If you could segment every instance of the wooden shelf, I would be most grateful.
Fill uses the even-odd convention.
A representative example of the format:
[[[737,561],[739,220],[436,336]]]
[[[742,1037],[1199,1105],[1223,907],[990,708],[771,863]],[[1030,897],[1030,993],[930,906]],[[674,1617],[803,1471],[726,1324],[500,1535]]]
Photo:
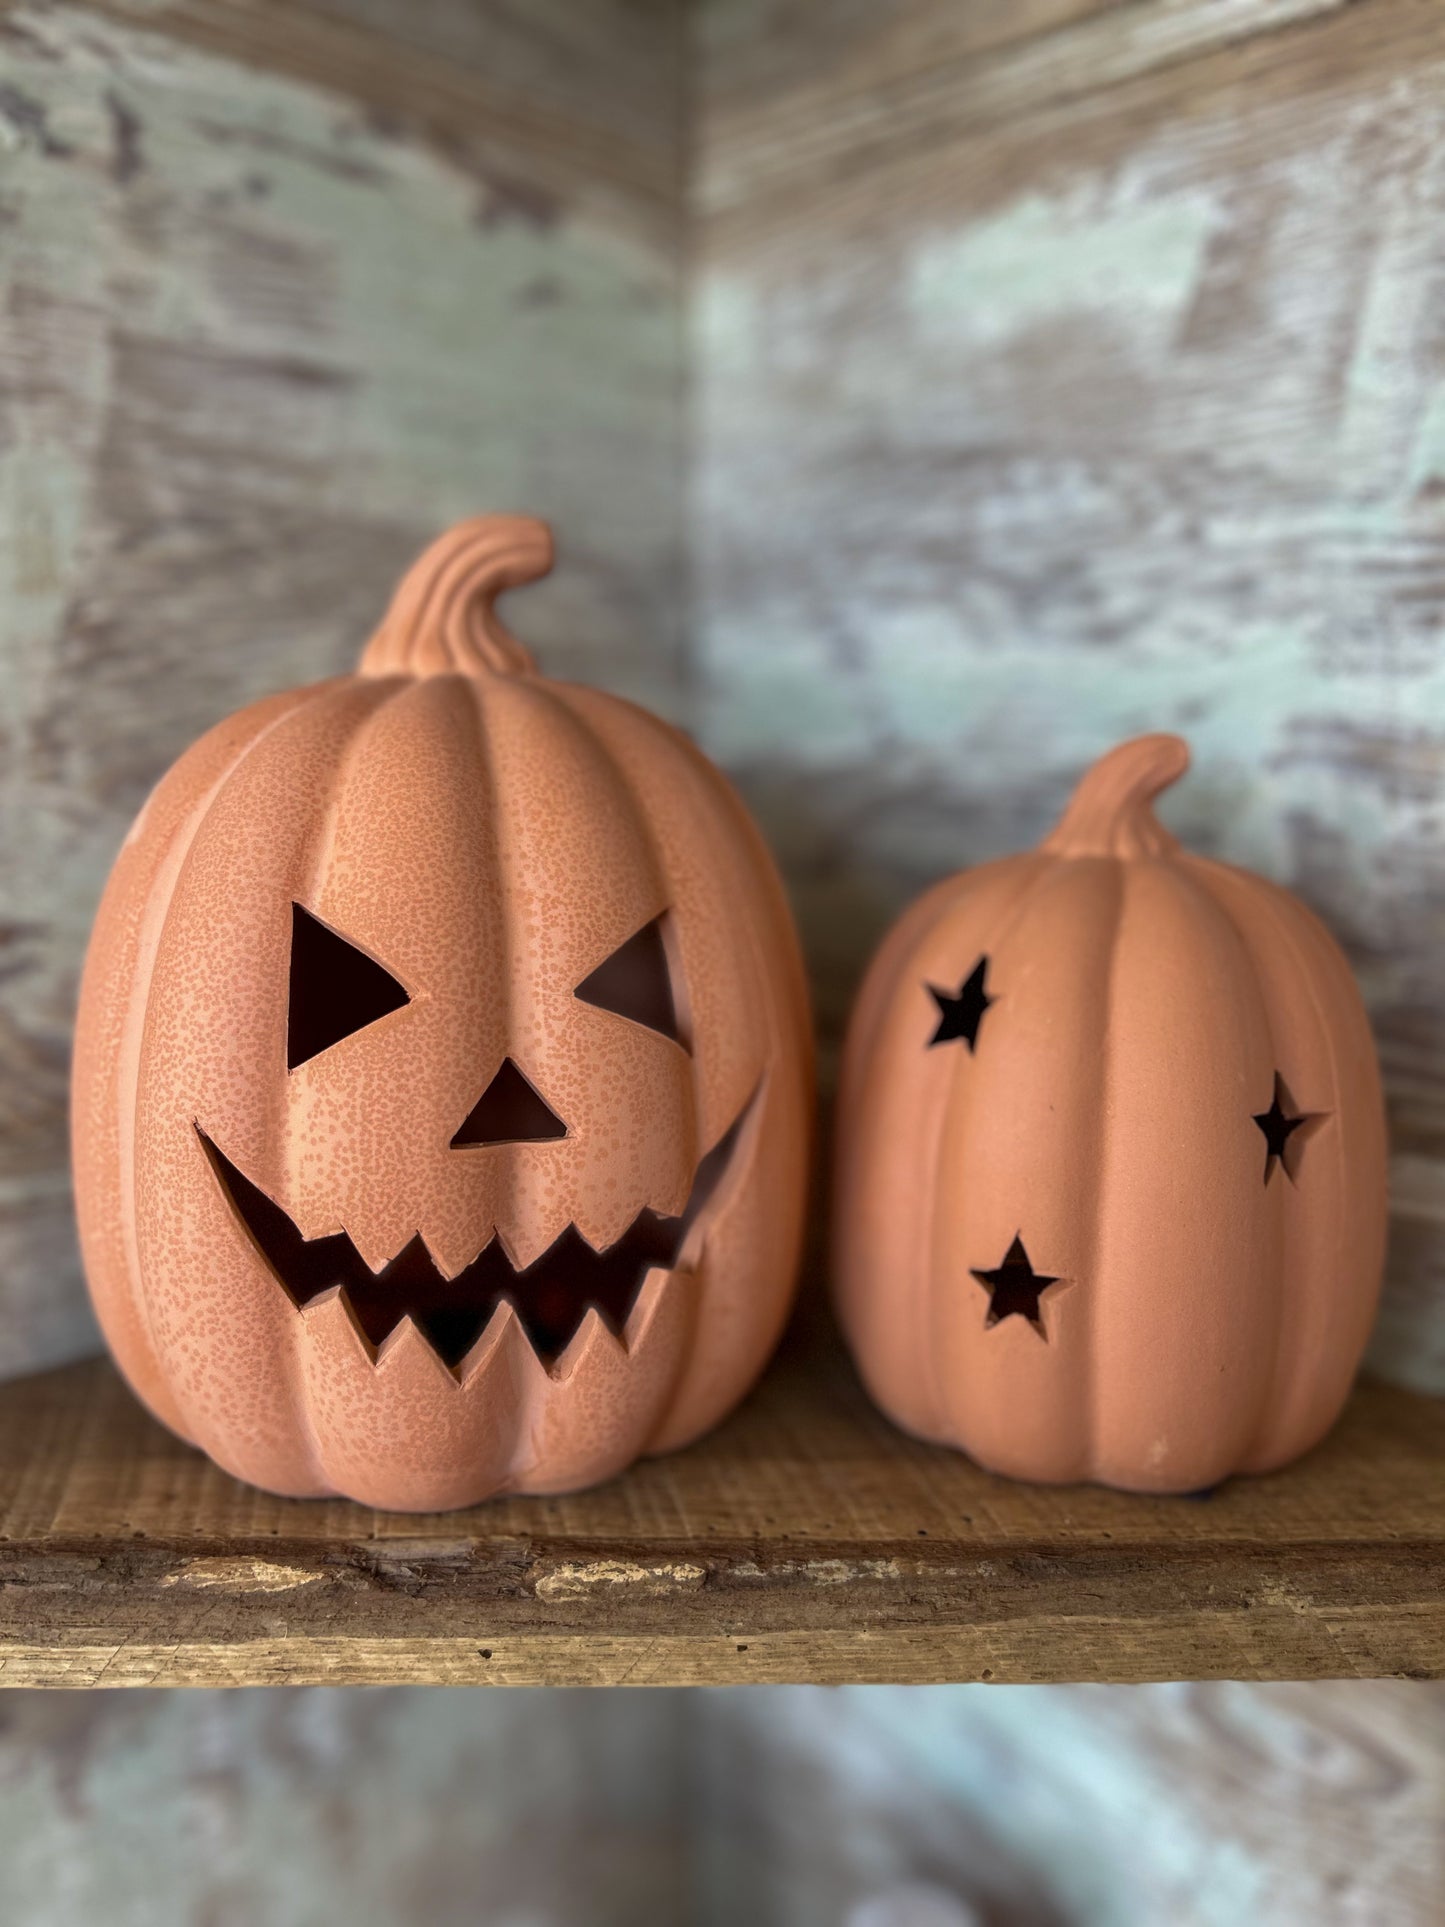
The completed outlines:
[[[630,1683],[1128,1680],[1211,1677],[1442,1676],[1445,1659],[1445,1403],[1366,1384],[1324,1446],[1287,1473],[1231,1483],[1206,1500],[1143,1500],[1089,1488],[1047,1489],[1011,1484],[898,1434],[870,1409],[831,1337],[818,1324],[796,1335],[747,1406],[706,1442],[582,1496],[499,1502],[461,1514],[381,1515],[346,1503],[277,1501],[235,1483],[146,1418],[106,1362],[92,1362],[0,1387],[0,1685],[396,1683]]]

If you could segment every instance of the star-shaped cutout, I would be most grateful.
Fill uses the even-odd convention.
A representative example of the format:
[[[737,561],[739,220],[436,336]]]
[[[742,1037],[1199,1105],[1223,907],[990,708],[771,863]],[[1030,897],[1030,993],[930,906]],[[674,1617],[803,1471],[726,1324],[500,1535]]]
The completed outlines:
[[[985,1328],[991,1328],[1007,1317],[1017,1315],[1025,1317],[1042,1338],[1046,1338],[1039,1302],[1043,1291],[1062,1281],[1057,1276],[1038,1274],[1034,1271],[1020,1236],[1016,1234],[1000,1266],[992,1270],[972,1269],[970,1274],[990,1292],[990,1305]]]
[[[1309,1113],[1292,1114],[1292,1101],[1283,1079],[1276,1070],[1271,1105],[1266,1112],[1253,1115],[1253,1120],[1264,1135],[1266,1142],[1264,1181],[1268,1185],[1277,1161],[1291,1182],[1295,1181],[1287,1152],[1292,1134],[1321,1114]]]
[[[930,1046],[961,1039],[967,1043],[970,1053],[974,1050],[982,1016],[995,999],[986,993],[984,985],[989,960],[986,955],[981,957],[954,996],[930,984],[928,988],[939,1009],[940,1021],[929,1042]]]

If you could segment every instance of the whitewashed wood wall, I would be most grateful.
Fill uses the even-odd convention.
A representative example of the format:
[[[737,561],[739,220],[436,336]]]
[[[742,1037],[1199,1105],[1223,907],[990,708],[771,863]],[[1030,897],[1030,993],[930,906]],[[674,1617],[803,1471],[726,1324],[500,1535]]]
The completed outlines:
[[[933,874],[1035,837],[1081,764],[1120,732],[1162,724],[1192,736],[1199,769],[1169,813],[1186,835],[1295,883],[1350,944],[1379,1027],[1392,1097],[1396,1233],[1378,1362],[1416,1383],[1445,1387],[1444,653],[1445,517],[1445,14],[1404,0],[700,0],[99,0],[0,4],[0,1375],[91,1345],[70,1230],[64,1116],[68,1027],[81,942],[105,868],[148,784],[201,727],[256,693],[345,665],[408,553],[444,520],[480,506],[522,506],[556,518],[564,562],[519,619],[547,661],[689,717],[745,781],[790,869],[831,1040],[865,954],[895,906]],[[1430,1686],[977,1689],[581,1697],[454,1693],[0,1696],[0,1861],[9,1911],[51,1924],[397,1922],[749,1922],[751,1927],[1053,1927],[1427,1927],[1441,1916],[1442,1696]]]
[[[10,1692],[0,1694],[0,1919],[15,1927],[344,1927],[664,1927],[691,1919],[682,1806],[686,1736],[677,1696],[560,1690],[264,1689],[244,1691]]]
[[[698,1716],[694,1745],[709,1823],[698,1849],[703,1921],[762,1927],[1391,1927],[1435,1927],[1445,1900],[1445,1687],[1341,1681],[1307,1685],[1188,1684],[1130,1687],[785,1688],[712,1694]]]
[[[1445,1688],[1351,1682],[1318,1686],[1000,1687],[569,1692],[430,1689],[56,1694],[17,1691],[0,1696],[0,1842],[5,1918],[32,1927],[156,1927],[608,1927],[1134,1927],[1436,1927],[1445,1886]]]

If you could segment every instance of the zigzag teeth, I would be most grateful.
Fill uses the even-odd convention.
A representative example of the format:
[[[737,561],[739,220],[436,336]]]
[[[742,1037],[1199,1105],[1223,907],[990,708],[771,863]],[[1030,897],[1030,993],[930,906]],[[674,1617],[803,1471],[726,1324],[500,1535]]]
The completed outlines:
[[[375,1347],[373,1363],[379,1369],[405,1342],[419,1340],[434,1352],[434,1348],[409,1314],[403,1314]]]
[[[372,1268],[344,1229],[305,1240],[287,1213],[234,1166],[197,1123],[199,1141],[233,1212],[268,1269],[303,1316],[321,1317],[339,1296],[354,1332],[378,1368],[408,1355],[418,1343],[453,1379],[472,1378],[517,1329],[540,1370],[564,1376],[606,1344],[623,1356],[645,1338],[671,1276],[696,1270],[709,1213],[707,1207],[731,1167],[746,1122],[753,1114],[760,1084],[732,1125],[698,1165],[687,1211],[679,1218],[662,1218],[645,1206],[621,1237],[599,1250],[571,1223],[528,1265],[519,1269],[499,1231],[464,1266],[444,1272],[423,1232],[416,1231],[384,1263]]]
[[[623,1342],[629,1354],[643,1341],[667,1289],[674,1279],[691,1278],[694,1274],[679,1267],[668,1269],[653,1267],[647,1273],[623,1327]]]
[[[346,1228],[301,1241],[305,1246],[335,1237],[343,1238],[355,1258],[373,1278],[381,1278],[415,1243],[421,1246],[438,1277],[448,1284],[464,1274],[496,1245],[514,1277],[523,1277],[569,1236],[576,1239],[593,1258],[602,1258],[634,1236],[647,1221],[681,1225],[682,1219],[662,1219],[648,1206],[643,1206],[619,1235],[603,1246],[592,1241],[575,1221],[570,1221],[527,1264],[518,1264],[505,1235],[499,1227],[463,1262],[448,1268],[439,1257],[422,1229],[411,1230],[390,1253],[374,1264],[365,1257]]]
[[[589,1306],[573,1335],[550,1368],[550,1377],[559,1381],[568,1379],[594,1361],[599,1353],[610,1351],[619,1359],[625,1356],[625,1348],[595,1306]]]
[[[628,1356],[645,1337],[665,1293],[674,1277],[692,1278],[693,1272],[654,1267],[649,1270],[622,1333],[618,1334],[595,1305],[589,1305],[564,1349],[550,1362],[537,1348],[511,1300],[499,1301],[472,1346],[457,1364],[449,1364],[424,1328],[410,1313],[402,1313],[380,1342],[374,1344],[364,1334],[344,1286],[335,1286],[311,1299],[299,1314],[309,1321],[339,1298],[361,1345],[377,1370],[395,1363],[419,1347],[460,1384],[468,1384],[488,1368],[496,1354],[509,1346],[525,1346],[526,1355],[538,1371],[554,1379],[567,1379],[600,1349],[612,1349],[620,1356]]]
[[[409,1365],[426,1373],[439,1375],[443,1380],[454,1379],[454,1375],[422,1330],[409,1315],[403,1315],[377,1349],[374,1363],[377,1373],[405,1372]]]
[[[511,1302],[504,1299],[495,1309],[472,1347],[453,1370],[459,1384],[466,1386],[488,1369],[500,1354],[509,1351],[523,1368],[540,1376],[545,1374],[546,1369]]]

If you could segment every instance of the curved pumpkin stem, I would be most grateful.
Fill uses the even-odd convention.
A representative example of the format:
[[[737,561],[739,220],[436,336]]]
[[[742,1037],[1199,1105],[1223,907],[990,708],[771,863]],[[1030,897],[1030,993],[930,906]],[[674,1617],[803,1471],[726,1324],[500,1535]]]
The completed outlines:
[[[1169,855],[1180,847],[1177,839],[1158,822],[1151,806],[1155,797],[1184,774],[1190,762],[1188,744],[1178,736],[1160,733],[1138,737],[1116,747],[1094,763],[1081,779],[1059,823],[1040,847],[1056,855],[1133,857]]]
[[[493,603],[503,591],[543,577],[551,570],[554,548],[548,524],[526,516],[490,515],[462,521],[433,542],[409,569],[396,590],[385,617],[362,654],[358,673],[370,677],[497,673],[523,675],[536,671],[532,655],[498,619]]]

